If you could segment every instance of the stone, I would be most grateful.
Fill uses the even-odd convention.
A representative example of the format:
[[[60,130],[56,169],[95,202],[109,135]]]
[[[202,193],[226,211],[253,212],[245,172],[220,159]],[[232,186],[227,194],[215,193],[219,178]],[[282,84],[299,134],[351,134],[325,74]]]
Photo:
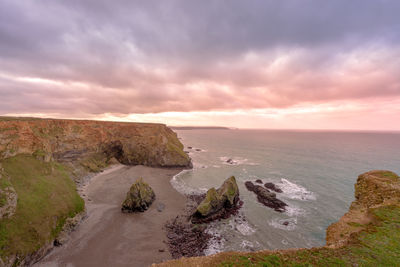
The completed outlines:
[[[140,178],[132,185],[128,193],[125,200],[122,204],[121,211],[124,212],[138,212],[136,211],[142,212],[148,209],[149,207],[155,199],[155,194],[151,187]]]
[[[261,184],[262,184],[262,180],[258,179],[254,182]]]
[[[165,208],[165,204],[161,203],[157,203],[157,210],[158,212],[162,212]]]
[[[282,193],[283,191],[278,187],[274,184],[270,182],[266,183],[263,185],[268,189],[269,189],[278,193]]]
[[[234,176],[231,177],[225,180],[221,187],[217,189],[213,188],[209,189],[205,197],[202,201],[197,207],[195,211],[192,216],[192,223],[206,222],[227,217],[229,217],[231,212],[233,212],[242,205],[237,205],[239,201],[239,190]]]
[[[251,182],[246,180],[245,184],[246,188],[250,191],[255,193],[257,196],[257,200],[264,205],[273,209],[276,211],[281,212],[285,211],[286,209],[287,204],[284,202],[276,198],[276,194],[263,187],[259,185],[255,185]]]

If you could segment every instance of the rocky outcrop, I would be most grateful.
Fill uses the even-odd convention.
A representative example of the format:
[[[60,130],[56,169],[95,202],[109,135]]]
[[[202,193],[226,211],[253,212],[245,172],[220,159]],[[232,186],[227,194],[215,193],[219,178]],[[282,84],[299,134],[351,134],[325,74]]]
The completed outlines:
[[[373,218],[368,210],[382,206],[397,205],[400,203],[400,180],[398,175],[389,171],[375,170],[360,175],[355,186],[355,196],[356,200],[352,203],[348,212],[337,222],[328,227],[326,237],[327,245],[331,247],[339,247],[344,245],[349,241],[352,234],[359,232],[364,229],[368,223],[372,222]]]
[[[251,182],[246,180],[245,184],[246,188],[250,191],[254,192],[257,196],[257,200],[264,205],[273,209],[276,211],[280,212],[284,212],[286,209],[287,204],[284,202],[278,199],[277,198],[275,193],[271,192],[267,189],[259,185],[255,185]]]
[[[223,182],[220,188],[217,189],[213,188],[209,189],[204,199],[198,206],[192,216],[192,222],[195,223],[209,222],[210,221],[222,218],[229,217],[230,213],[236,209],[238,205],[239,199],[239,190],[234,176],[232,176]]]
[[[265,183],[264,185],[266,188],[278,193],[282,193],[283,191],[273,183],[269,182]]]
[[[148,209],[155,199],[155,194],[152,188],[140,178],[132,185],[127,195],[125,200],[122,204],[121,211],[126,213],[133,212],[142,212]]]
[[[375,170],[360,175],[355,186],[355,200],[351,205],[348,213],[341,217],[339,221],[329,226],[326,234],[327,245],[322,247],[306,249],[296,249],[273,251],[267,250],[250,253],[242,252],[224,252],[209,256],[203,257],[183,258],[158,264],[154,264],[151,266],[164,266],[168,267],[177,266],[248,266],[340,266],[397,266],[399,255],[398,237],[400,233],[400,179],[398,175],[389,171]]]
[[[174,132],[163,124],[131,123],[73,120],[4,118],[0,118],[0,160],[20,154],[31,154],[45,161],[56,160],[60,162],[79,162],[90,171],[99,171],[102,164],[106,165],[111,158],[116,158],[120,163],[131,165],[144,165],[158,167],[191,167],[190,157],[183,150],[183,146]]]

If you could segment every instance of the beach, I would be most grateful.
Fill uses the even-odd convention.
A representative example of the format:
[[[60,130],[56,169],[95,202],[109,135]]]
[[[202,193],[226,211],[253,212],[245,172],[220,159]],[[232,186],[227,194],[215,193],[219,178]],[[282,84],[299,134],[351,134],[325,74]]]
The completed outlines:
[[[52,252],[34,266],[40,267],[49,266],[66,266],[70,267],[89,266],[147,266],[153,263],[158,263],[172,258],[164,241],[166,241],[166,235],[163,227],[165,222],[184,212],[186,198],[175,190],[170,183],[171,178],[182,170],[180,169],[153,168],[142,166],[131,166],[117,165],[91,178],[89,183],[80,189],[80,193],[85,199],[87,212],[87,216],[71,234],[69,241],[59,247],[55,247]],[[130,187],[141,176],[153,189],[157,198],[146,212],[140,213],[131,213],[127,214],[121,212],[121,205]],[[161,212],[156,208],[165,205]]]

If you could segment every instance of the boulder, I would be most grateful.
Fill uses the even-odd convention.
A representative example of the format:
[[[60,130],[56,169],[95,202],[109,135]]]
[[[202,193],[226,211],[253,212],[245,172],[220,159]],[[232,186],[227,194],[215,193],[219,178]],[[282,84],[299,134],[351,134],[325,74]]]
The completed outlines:
[[[274,184],[270,182],[266,183],[263,185],[268,189],[269,189],[278,193],[282,193],[283,191],[278,187]]]
[[[151,187],[140,178],[132,185],[127,195],[125,200],[122,204],[121,211],[124,212],[138,212],[136,211],[142,212],[148,209],[148,208],[152,203],[155,199],[155,194]]]
[[[231,213],[238,209],[239,195],[239,190],[234,175],[226,180],[224,182],[219,189],[212,188],[208,190],[206,196],[198,206],[192,216],[192,223],[208,222],[213,220],[218,219],[229,217]]]
[[[257,200],[264,205],[273,209],[276,211],[281,212],[285,211],[286,209],[287,204],[284,202],[276,198],[276,194],[263,187],[259,185],[254,185],[252,182],[248,181],[245,184],[246,188],[250,191],[254,192],[257,196]]]

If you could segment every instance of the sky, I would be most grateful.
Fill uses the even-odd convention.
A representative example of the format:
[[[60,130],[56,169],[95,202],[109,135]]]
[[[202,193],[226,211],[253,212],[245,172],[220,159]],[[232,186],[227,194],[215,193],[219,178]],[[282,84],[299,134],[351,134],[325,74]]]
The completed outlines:
[[[366,130],[400,131],[400,1],[396,0],[245,0],[196,1],[192,0],[139,1],[131,0],[79,0],[57,1],[0,0],[0,114],[7,116],[26,116],[148,122],[159,122],[177,126],[223,126],[243,128]]]

